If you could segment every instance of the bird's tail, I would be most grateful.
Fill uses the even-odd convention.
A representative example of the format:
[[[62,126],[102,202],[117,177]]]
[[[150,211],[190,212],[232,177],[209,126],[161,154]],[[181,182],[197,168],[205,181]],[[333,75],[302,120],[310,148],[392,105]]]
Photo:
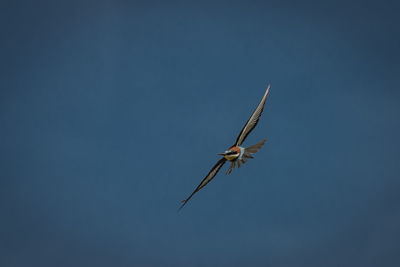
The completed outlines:
[[[254,158],[253,155],[255,153],[265,144],[266,140],[265,138],[264,140],[263,140],[256,144],[245,148],[244,152],[240,159],[239,158],[231,163],[230,167],[229,168],[226,173],[226,174],[230,174],[232,171],[234,167],[236,167],[240,168],[242,164],[246,163],[249,158]]]
[[[255,153],[265,144],[266,140],[267,139],[263,139],[263,140],[256,144],[248,147],[246,149],[245,147],[244,156],[246,156],[246,154],[252,158],[251,154],[254,154]]]

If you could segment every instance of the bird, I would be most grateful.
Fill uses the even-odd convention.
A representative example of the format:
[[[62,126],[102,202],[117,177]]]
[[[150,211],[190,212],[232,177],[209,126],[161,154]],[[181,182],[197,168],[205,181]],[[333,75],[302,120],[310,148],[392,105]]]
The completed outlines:
[[[234,144],[228,149],[222,153],[217,153],[217,155],[223,156],[211,169],[205,177],[192,193],[187,198],[183,200],[179,210],[181,210],[192,197],[196,193],[209,183],[216,175],[225,163],[228,161],[231,163],[226,173],[226,175],[231,173],[234,168],[236,167],[240,168],[242,164],[246,163],[248,159],[254,158],[253,155],[265,144],[266,140],[265,138],[256,144],[248,147],[242,147],[242,143],[243,143],[250,133],[256,126],[263,111],[265,103],[269,93],[270,85],[269,83],[264,94],[264,95],[256,108],[240,132]]]

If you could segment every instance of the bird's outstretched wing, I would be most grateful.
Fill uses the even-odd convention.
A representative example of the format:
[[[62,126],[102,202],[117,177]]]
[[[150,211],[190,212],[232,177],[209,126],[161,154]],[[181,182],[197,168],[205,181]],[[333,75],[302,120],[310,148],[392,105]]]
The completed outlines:
[[[226,161],[226,160],[227,159],[223,158],[216,163],[205,177],[197,187],[191,194],[189,197],[182,201],[182,203],[183,203],[179,209],[179,210],[183,208],[183,207],[196,192],[197,192],[212,180]]]
[[[269,84],[263,97],[255,110],[251,116],[248,120],[238,136],[234,145],[235,146],[240,146],[244,141],[250,132],[254,129],[258,122],[264,108],[265,103],[269,92],[270,86]]]

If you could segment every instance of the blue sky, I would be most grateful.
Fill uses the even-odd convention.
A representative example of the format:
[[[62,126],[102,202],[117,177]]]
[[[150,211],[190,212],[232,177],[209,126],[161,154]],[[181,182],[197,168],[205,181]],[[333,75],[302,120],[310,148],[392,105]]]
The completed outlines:
[[[0,266],[384,266],[399,266],[400,216],[399,176],[400,127],[399,82],[400,61],[399,6],[395,1],[334,1],[318,2],[278,1],[181,2],[111,1],[10,1],[1,4],[0,123],[0,211]],[[243,145],[248,146],[267,138],[267,143],[246,165],[226,177],[226,166],[213,181],[194,196],[181,212],[177,212],[181,200],[188,196],[219,158],[216,154],[230,146],[263,95],[267,83],[271,83],[271,92],[258,125]]]

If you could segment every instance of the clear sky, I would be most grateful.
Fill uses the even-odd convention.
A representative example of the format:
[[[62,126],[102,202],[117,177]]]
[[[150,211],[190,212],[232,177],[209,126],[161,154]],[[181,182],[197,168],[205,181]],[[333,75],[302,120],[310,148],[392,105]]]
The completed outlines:
[[[399,5],[394,1],[182,1],[178,2],[126,1],[2,1],[0,8],[1,33],[0,72],[0,266],[20,266],[321,266],[400,266],[400,164],[400,51],[400,30]],[[178,213],[180,201],[189,195],[219,158],[216,154],[229,147],[262,97],[267,83],[271,83],[270,94],[258,126],[249,136],[244,145],[249,146],[267,137],[267,144],[247,163],[226,177],[226,167]]]

